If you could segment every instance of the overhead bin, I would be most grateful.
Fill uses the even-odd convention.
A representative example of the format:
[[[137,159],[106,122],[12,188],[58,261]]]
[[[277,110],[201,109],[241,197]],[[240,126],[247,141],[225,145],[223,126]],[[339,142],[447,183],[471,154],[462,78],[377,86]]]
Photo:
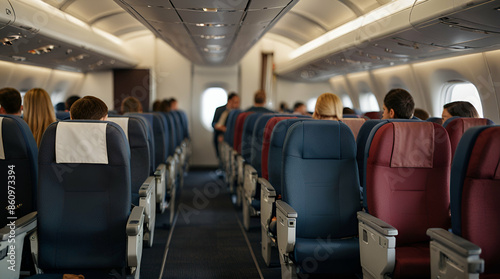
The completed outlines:
[[[108,34],[93,28],[73,17],[41,1],[14,1],[0,0],[0,42],[4,43],[0,47],[0,60],[64,70],[82,72],[134,67],[137,63],[133,56],[126,52],[117,39]]]
[[[500,22],[497,18],[500,14],[500,0],[482,0],[471,1],[459,0],[400,0],[388,4],[322,36],[295,50],[295,56],[290,60],[276,65],[276,73],[284,78],[309,82],[322,81],[336,75],[341,75],[354,72],[370,70],[422,60],[440,58],[492,49],[500,45]]]

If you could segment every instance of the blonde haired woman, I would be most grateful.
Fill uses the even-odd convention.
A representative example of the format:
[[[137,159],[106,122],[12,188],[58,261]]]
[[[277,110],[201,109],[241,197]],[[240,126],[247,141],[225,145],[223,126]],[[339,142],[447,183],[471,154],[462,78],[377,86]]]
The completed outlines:
[[[343,105],[340,99],[337,95],[330,93],[324,93],[318,97],[313,115],[313,119],[328,120],[341,120],[343,117]]]
[[[52,123],[56,121],[54,110],[49,94],[43,89],[39,88],[34,88],[27,91],[24,97],[24,102],[23,106],[24,110],[24,119],[27,123],[33,135],[38,146],[40,145],[41,139],[43,134],[48,126]]]

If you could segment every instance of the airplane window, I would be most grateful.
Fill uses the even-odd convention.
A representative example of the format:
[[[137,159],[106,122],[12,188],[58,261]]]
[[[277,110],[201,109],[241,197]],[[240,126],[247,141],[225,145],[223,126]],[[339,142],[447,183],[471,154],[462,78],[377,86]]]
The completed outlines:
[[[353,104],[351,98],[347,95],[343,95],[341,99],[342,101],[343,106],[346,107],[353,108]]]
[[[360,109],[365,112],[374,111],[380,111],[380,108],[377,100],[374,94],[369,92],[370,93],[367,93],[360,95]]]
[[[446,87],[444,104],[456,101],[467,101],[471,103],[476,109],[480,117],[483,117],[483,110],[480,96],[477,89],[475,85],[469,82],[450,82]]]
[[[225,105],[227,101],[227,92],[223,88],[217,87],[212,87],[207,89],[202,93],[201,104],[201,120],[204,127],[209,131],[213,131],[212,125],[211,126],[215,111],[217,107]]]
[[[316,97],[314,98],[312,98],[308,100],[306,104],[307,108],[308,111],[310,112],[314,112],[317,99]]]

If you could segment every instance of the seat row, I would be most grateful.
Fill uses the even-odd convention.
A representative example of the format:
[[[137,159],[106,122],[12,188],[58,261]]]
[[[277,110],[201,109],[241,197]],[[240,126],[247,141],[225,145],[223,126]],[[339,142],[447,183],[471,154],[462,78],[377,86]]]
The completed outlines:
[[[95,278],[107,275],[110,270],[119,274],[129,274],[135,278],[139,277],[143,240],[146,247],[152,246],[153,242],[156,214],[168,208],[173,216],[175,196],[175,189],[179,189],[183,171],[187,170],[187,159],[189,155],[189,138],[187,133],[187,121],[174,123],[169,126],[163,121],[171,117],[157,113],[111,117],[106,121],[86,121],[80,120],[56,122],[47,127],[38,151],[30,130],[20,117],[0,116],[0,164],[4,170],[0,176],[9,199],[2,201],[1,217],[0,268],[1,278],[18,278],[20,274],[24,237],[28,234],[37,274],[46,273],[50,274],[79,273]],[[172,146],[173,153],[167,153],[167,146]],[[181,113],[177,116],[182,119]]]
[[[272,263],[271,250],[278,246],[283,278],[294,277],[297,273],[354,273],[362,269],[365,278],[428,278],[431,272],[429,244],[426,232],[428,228],[439,228],[443,230],[428,230],[435,242],[445,239],[447,252],[455,250],[463,254],[465,250],[452,245],[450,240],[457,237],[445,235],[450,225],[449,209],[450,201],[450,174],[453,142],[470,127],[487,122],[461,118],[454,120],[454,124],[446,129],[435,123],[412,120],[370,120],[362,125],[348,127],[345,123],[330,121],[314,121],[289,115],[255,114],[242,114],[237,111],[230,113],[228,129],[221,147],[222,160],[229,186],[236,188],[243,210],[245,226],[248,230],[250,215],[261,215],[262,253],[267,265]],[[458,277],[444,274],[443,266],[450,265],[447,270],[464,268],[463,259],[458,268],[455,254],[451,262],[433,247],[432,275],[439,273],[440,278],[474,278],[481,271],[483,261],[477,256],[478,246],[470,246],[475,248],[465,260],[473,275],[465,273]],[[475,145],[464,137],[464,142],[457,146],[456,156]],[[497,254],[486,259],[487,273],[497,273],[492,263],[499,259]],[[479,126],[467,132],[488,131],[493,134],[500,129],[496,126]],[[452,182],[452,216],[459,220],[462,213],[453,210],[453,204],[463,201],[453,199],[454,187]],[[493,153],[488,163],[498,169],[499,154]],[[463,164],[462,168],[452,170],[451,177],[459,173],[465,173],[470,164]],[[498,144],[498,139],[490,135],[487,149]],[[455,159],[454,166],[466,160],[461,156]],[[499,251],[498,242],[486,250]],[[490,184],[499,186],[499,181],[494,179]],[[482,232],[491,230],[475,229]],[[436,256],[441,262],[436,264]],[[356,140],[353,133],[358,133]]]

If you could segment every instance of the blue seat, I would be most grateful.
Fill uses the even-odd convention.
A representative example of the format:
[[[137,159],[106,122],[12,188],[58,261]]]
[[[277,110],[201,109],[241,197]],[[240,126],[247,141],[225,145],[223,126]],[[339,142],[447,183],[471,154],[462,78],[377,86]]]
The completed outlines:
[[[498,199],[500,192],[500,173],[499,169],[500,155],[500,126],[480,126],[470,128],[464,133],[457,147],[451,170],[450,193],[450,203],[452,223],[452,232],[441,229],[430,229],[426,232],[431,238],[431,277],[436,278],[479,278],[500,278],[500,242],[496,234],[500,228],[500,221],[498,217],[499,204]]]
[[[28,126],[24,120],[16,116],[0,115],[0,170],[0,183],[3,193],[0,202],[0,228],[3,228],[12,221],[16,221],[15,240],[15,251],[16,259],[15,272],[7,269],[11,265],[6,262],[9,257],[4,257],[0,261],[0,273],[8,274],[12,278],[16,278],[19,276],[22,251],[23,251],[23,240],[26,234],[35,228],[35,222],[25,227],[20,227],[18,218],[21,218],[36,210],[36,199],[38,184],[38,148],[31,132]],[[0,255],[5,255],[10,252],[9,247],[12,243],[8,241],[8,237],[0,237]],[[5,232],[9,234],[10,228]],[[10,200],[14,203],[10,205]]]
[[[234,131],[237,117],[242,111],[238,109],[230,110],[226,123],[226,131],[224,134],[224,147],[222,148],[222,152],[226,158],[224,160],[226,164],[224,167],[226,174],[226,182],[229,187],[231,192],[234,192],[235,187],[237,183],[236,178],[237,180],[237,172],[235,160],[235,156],[236,154],[233,148],[234,138]]]
[[[359,251],[359,243],[357,235],[357,222],[356,215],[360,208],[359,183],[356,160],[356,143],[350,128],[343,123],[337,121],[318,120],[314,121],[304,121],[293,124],[288,130],[283,148],[282,187],[282,200],[276,202],[278,244],[283,278],[291,278],[296,271],[300,273],[321,273],[354,274],[360,272]]]
[[[57,111],[55,114],[57,120],[66,120],[70,119],[70,112],[62,111]]]
[[[47,274],[62,274],[66,273],[81,274],[89,278],[98,278],[111,272],[126,273],[137,276],[141,258],[144,211],[143,207],[131,207],[130,149],[125,135],[122,129],[114,123],[99,121],[70,121],[51,124],[45,132],[40,145],[39,160],[38,222],[37,235],[31,237],[39,244],[31,247],[37,257],[37,267]]]
[[[257,120],[264,114],[262,113],[255,113],[251,114],[245,119],[243,128],[241,146],[241,154],[247,164],[251,164],[251,156],[252,150],[254,147],[252,144],[252,137]]]

